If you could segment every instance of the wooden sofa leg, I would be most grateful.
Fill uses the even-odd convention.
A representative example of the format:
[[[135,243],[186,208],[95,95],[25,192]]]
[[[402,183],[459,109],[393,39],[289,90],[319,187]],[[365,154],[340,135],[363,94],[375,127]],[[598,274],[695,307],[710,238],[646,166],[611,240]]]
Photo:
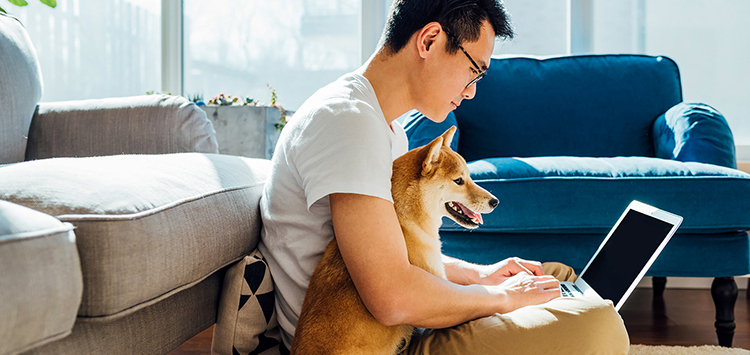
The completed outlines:
[[[653,277],[652,279],[653,291],[653,295],[654,299],[663,298],[663,296],[667,281],[667,277]]]
[[[734,308],[738,295],[738,290],[737,285],[733,277],[716,277],[713,282],[711,288],[711,292],[716,308],[716,319],[715,326],[720,346],[731,347],[736,325],[734,321]]]

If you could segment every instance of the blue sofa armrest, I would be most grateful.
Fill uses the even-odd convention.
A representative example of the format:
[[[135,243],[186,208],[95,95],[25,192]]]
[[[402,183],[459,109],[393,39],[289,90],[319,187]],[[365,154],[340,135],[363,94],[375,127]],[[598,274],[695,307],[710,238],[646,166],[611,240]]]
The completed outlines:
[[[712,164],[736,169],[736,159],[734,142],[732,133],[724,117],[713,107],[700,103],[683,103],[674,106],[655,120],[652,130],[656,157],[686,162],[695,162]]]

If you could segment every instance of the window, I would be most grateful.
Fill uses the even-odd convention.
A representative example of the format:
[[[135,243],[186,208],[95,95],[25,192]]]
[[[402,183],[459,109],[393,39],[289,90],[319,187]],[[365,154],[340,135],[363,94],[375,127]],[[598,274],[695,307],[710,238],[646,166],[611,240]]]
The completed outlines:
[[[5,6],[6,11],[18,17],[24,25],[36,50],[40,63],[44,88],[42,101],[53,101],[142,95],[151,90],[158,91],[161,86],[161,18],[159,2],[150,0],[67,0],[58,2],[57,8],[51,9],[36,1],[30,1],[27,7]]]
[[[221,93],[234,96],[248,97],[269,104],[271,95],[267,85],[274,86],[282,106],[295,110],[316,90],[346,73],[360,67],[359,13],[360,9],[360,0],[292,0],[276,1],[256,0],[234,1],[230,0],[214,1],[208,7],[205,1],[195,0],[183,0],[184,23],[184,93],[188,95],[201,94],[206,100]]]
[[[281,104],[293,111],[318,88],[359,67],[375,47],[392,0],[219,0],[208,3],[198,0],[183,0],[183,95],[202,94],[205,100],[221,93],[252,98],[264,103],[270,103],[269,83],[275,88]],[[742,16],[750,12],[748,0],[538,0],[504,0],[517,34],[514,40],[496,44],[494,55],[515,54],[541,56],[590,53],[636,53],[671,56],[680,66],[685,100],[709,103],[724,114],[733,130],[740,160],[750,161],[750,121],[745,117],[750,110],[746,83],[750,81],[750,68],[743,63],[750,55],[750,24]],[[5,6],[25,24],[40,59],[44,83],[43,101],[50,101],[139,95],[151,90],[160,91],[162,87],[162,2],[151,0],[65,0],[55,10],[33,1],[26,7]]]

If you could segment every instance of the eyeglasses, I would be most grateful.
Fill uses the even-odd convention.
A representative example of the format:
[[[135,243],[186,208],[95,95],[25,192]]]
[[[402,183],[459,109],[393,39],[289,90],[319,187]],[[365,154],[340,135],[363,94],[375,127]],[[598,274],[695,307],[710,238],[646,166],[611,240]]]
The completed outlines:
[[[468,53],[460,44],[456,38],[444,29],[444,31],[449,40],[453,41],[464,54],[470,61],[473,66],[472,71],[477,73],[476,77],[467,84],[466,88],[476,83],[480,80],[486,75],[486,71],[482,70]]]

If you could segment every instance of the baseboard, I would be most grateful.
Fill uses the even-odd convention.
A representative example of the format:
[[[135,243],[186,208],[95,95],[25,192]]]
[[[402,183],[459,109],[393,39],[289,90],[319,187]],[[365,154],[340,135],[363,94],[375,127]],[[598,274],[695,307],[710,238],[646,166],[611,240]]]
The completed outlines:
[[[699,278],[677,277],[668,277],[667,280],[666,288],[683,289],[710,289],[712,284],[713,278]],[[736,282],[740,290],[744,290],[748,289],[748,283],[750,279],[750,275],[735,277]],[[652,277],[644,277],[644,279],[639,283],[638,288],[652,288]]]

